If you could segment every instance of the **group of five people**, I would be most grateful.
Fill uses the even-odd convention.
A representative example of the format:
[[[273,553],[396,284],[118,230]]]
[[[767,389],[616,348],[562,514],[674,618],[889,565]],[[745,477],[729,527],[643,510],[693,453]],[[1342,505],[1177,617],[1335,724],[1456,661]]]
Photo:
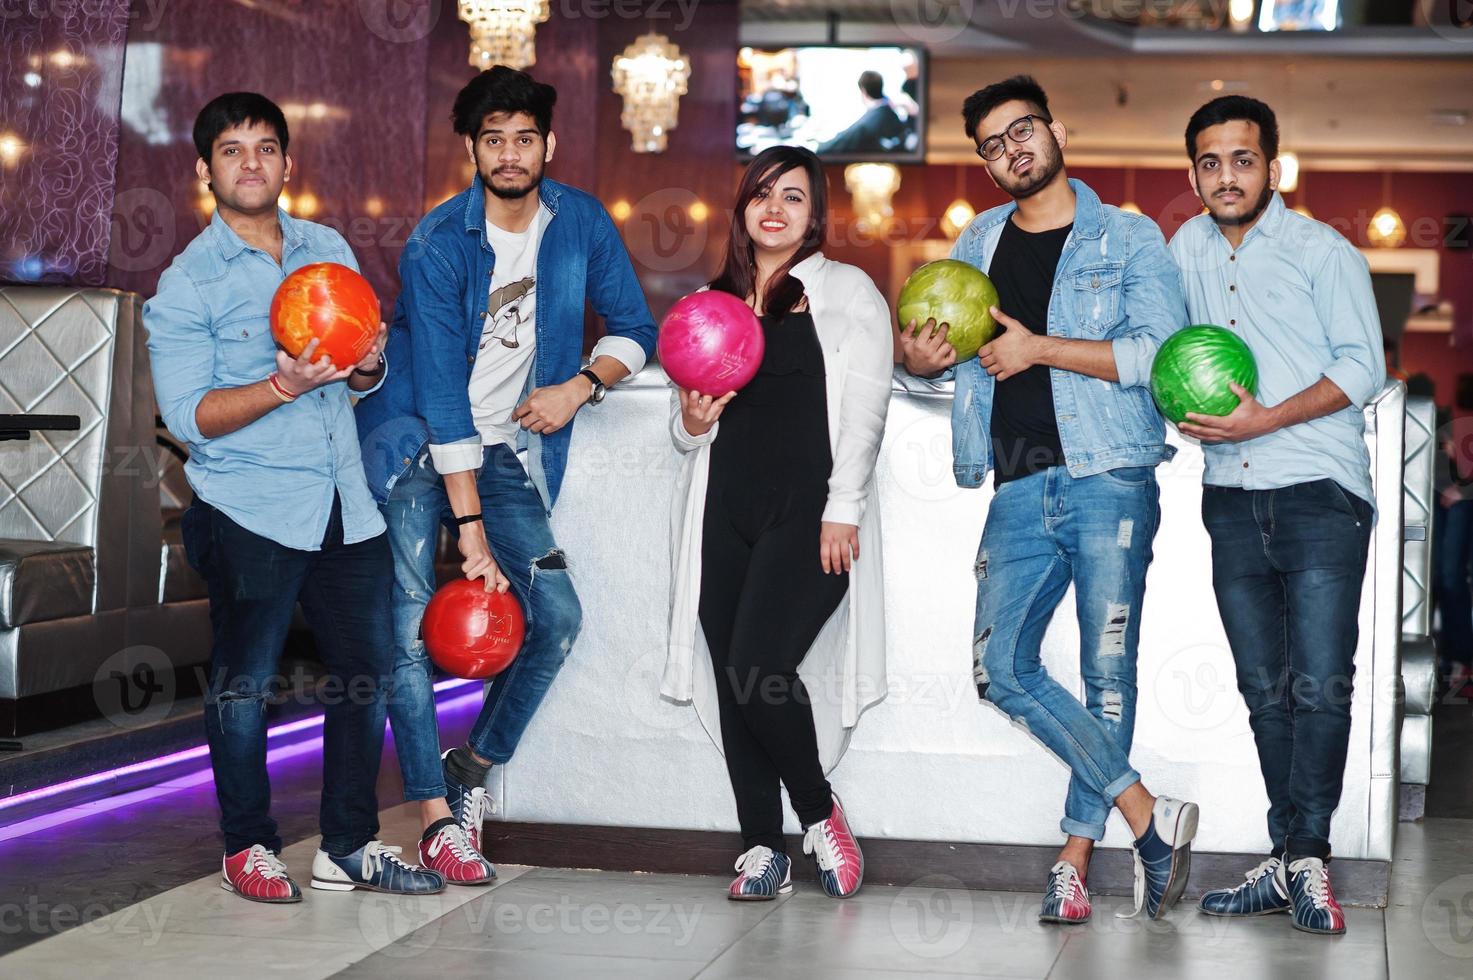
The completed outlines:
[[[157,397],[167,427],[189,447],[185,549],[208,586],[214,641],[205,719],[225,838],[222,887],[259,902],[299,902],[270,810],[265,717],[283,641],[299,600],[330,675],[365,681],[326,708],[320,848],[311,869],[314,888],[422,893],[495,879],[481,842],[489,770],[508,762],[581,630],[581,603],[549,520],[565,476],[575,415],[646,364],[657,331],[617,226],[594,196],[544,177],[555,150],[553,88],[502,65],[479,74],[458,95],[451,116],[477,177],[420,221],[402,252],[400,296],[372,351],[353,367],[277,350],[269,332],[269,300],[286,273],[312,262],[357,263],[340,234],[277,208],[292,169],[285,118],[265,96],[231,92],[210,102],[195,121],[196,171],[217,201],[212,222],[167,268],[144,311]],[[1188,322],[1217,322],[1242,336],[1257,359],[1260,385],[1227,417],[1193,416],[1180,427],[1206,450],[1203,518],[1213,543],[1213,580],[1268,789],[1271,855],[1236,888],[1207,893],[1200,908],[1220,916],[1288,911],[1301,930],[1344,931],[1326,869],[1347,751],[1357,616],[1373,512],[1361,410],[1385,381],[1366,261],[1334,230],[1288,210],[1278,194],[1277,123],[1264,103],[1235,95],[1203,105],[1186,127],[1192,186],[1206,207],[1167,243],[1152,220],[1108,205],[1063,168],[1068,135],[1033,79],[1021,75],[978,90],[963,106],[966,132],[1007,203],[975,218],[951,253],[991,275],[1002,332],[975,357],[958,364],[944,323],[906,323],[897,338],[906,371],[920,379],[953,380],[953,464],[959,486],[995,485],[978,554],[973,673],[979,696],[1027,726],[1072,772],[1060,828],[1067,839],[1048,875],[1040,918],[1065,923],[1089,919],[1088,863],[1116,807],[1134,836],[1138,911],[1160,918],[1185,890],[1199,807],[1149,790],[1130,763],[1141,612],[1160,510],[1155,467],[1173,455],[1149,390],[1150,364],[1162,341]],[[817,658],[884,676],[883,580],[875,476],[897,349],[889,305],[862,270],[826,258],[827,182],[816,155],[777,146],[755,157],[740,181],[725,260],[707,287],[743,298],[759,318],[767,342],[756,376],[740,393],[673,390],[669,431],[683,462],[676,490],[669,654],[661,692],[713,703],[744,844],[730,898],[765,900],[792,889],[780,790],[786,788],[825,893],[852,896],[863,880],[863,855],[828,776],[838,752],[816,719],[798,667]],[[456,536],[466,576],[516,596],[528,623],[522,652],[491,684],[466,741],[442,754],[420,618],[435,587],[434,550],[442,525]],[[378,839],[377,777],[386,716],[394,734],[406,799],[420,805],[419,864]],[[1040,659],[1043,632],[1071,582],[1076,590],[1083,700],[1050,677]],[[601,316],[606,332],[583,359],[584,303]],[[847,698],[840,723],[851,728],[863,706]]]

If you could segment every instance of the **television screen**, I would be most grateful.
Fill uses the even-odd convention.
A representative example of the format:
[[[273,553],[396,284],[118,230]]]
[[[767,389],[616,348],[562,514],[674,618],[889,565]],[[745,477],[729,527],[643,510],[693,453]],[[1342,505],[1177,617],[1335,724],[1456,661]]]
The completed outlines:
[[[915,47],[821,45],[768,50],[746,47],[739,50],[738,61],[740,103],[736,131],[737,154],[745,159],[775,144],[802,145],[833,162],[875,161],[923,162],[925,109],[924,52]]]

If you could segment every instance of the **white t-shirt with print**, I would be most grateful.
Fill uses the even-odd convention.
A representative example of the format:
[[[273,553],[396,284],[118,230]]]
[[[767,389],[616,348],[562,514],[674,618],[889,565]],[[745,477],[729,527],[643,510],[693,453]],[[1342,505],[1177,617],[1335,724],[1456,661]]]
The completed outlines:
[[[516,448],[519,426],[512,416],[519,402],[534,361],[537,252],[549,213],[540,206],[530,226],[521,233],[508,232],[487,221],[486,232],[495,257],[487,311],[469,384],[469,395],[474,423],[485,446],[503,443]]]

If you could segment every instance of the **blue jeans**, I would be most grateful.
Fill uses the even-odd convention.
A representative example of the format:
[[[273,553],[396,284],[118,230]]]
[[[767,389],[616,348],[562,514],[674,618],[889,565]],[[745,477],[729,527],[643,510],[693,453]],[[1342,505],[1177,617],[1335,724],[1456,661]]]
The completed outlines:
[[[1238,685],[1247,705],[1269,801],[1268,828],[1274,853],[1328,859],[1330,821],[1340,798],[1348,747],[1359,607],[1373,517],[1372,505],[1327,479],[1270,490],[1205,487],[1201,512],[1212,542],[1213,579],[1220,614],[1235,661]]]
[[[280,657],[297,601],[301,602],[321,657],[337,687],[324,692],[323,779],[320,813],[323,848],[336,857],[350,854],[378,835],[376,785],[382,751],[387,677],[391,654],[391,625],[386,602],[390,589],[392,564],[385,535],[344,546],[341,507],[335,498],[321,551],[293,550],[247,530],[197,497],[182,518],[181,531],[189,562],[208,583],[213,642],[204,716],[226,850],[230,854],[259,843],[278,853],[283,846],[270,812],[270,789],[266,763],[267,701],[277,684]]]
[[[1470,593],[1469,566],[1473,556],[1473,500],[1457,502],[1450,507],[1437,506],[1434,553],[1436,558],[1435,577],[1437,598],[1441,612],[1441,651],[1443,662],[1473,665],[1473,597]]]
[[[542,501],[513,450],[504,445],[486,446],[477,480],[488,545],[523,610],[527,628],[522,648],[510,666],[493,680],[467,742],[477,754],[499,765],[508,761],[571,648],[581,625],[581,606],[569,577],[565,555],[556,545]],[[434,557],[441,523],[451,515],[443,484],[426,450],[398,480],[382,508],[394,557],[392,612],[394,639],[393,681],[388,710],[408,801],[433,799],[446,796],[432,686],[432,667],[419,632],[424,609],[436,587]]]
[[[1066,834],[1101,841],[1115,797],[1141,779],[1129,762],[1137,698],[1136,669],[1140,614],[1153,541],[1159,522],[1159,488],[1151,465],[1116,469],[1076,479],[1060,466],[1002,484],[992,500],[976,564],[978,590],[973,666],[980,694],[1023,725],[1070,768],[1071,776],[1061,828]],[[1042,665],[1040,653],[1045,630],[1072,579],[1075,585],[1084,703],[1053,679]]]

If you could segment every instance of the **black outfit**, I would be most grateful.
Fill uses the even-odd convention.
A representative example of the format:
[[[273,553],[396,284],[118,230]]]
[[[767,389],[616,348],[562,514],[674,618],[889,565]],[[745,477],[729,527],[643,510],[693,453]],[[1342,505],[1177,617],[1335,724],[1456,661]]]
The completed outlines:
[[[1050,368],[1038,364],[997,384],[990,423],[996,486],[1064,463],[1054,404]],[[1056,268],[1072,225],[1033,234],[1017,227],[1011,218],[1004,225],[988,274],[999,293],[999,308],[1037,334],[1047,334],[1048,312]]]
[[[757,375],[724,410],[711,451],[703,530],[699,615],[715,670],[724,752],[746,848],[762,845],[784,851],[780,781],[804,827],[830,817],[833,794],[820,764],[811,705],[796,670],[848,588],[848,573],[824,574],[818,557],[819,534],[832,464],[828,434],[824,364],[811,313],[761,318],[767,344]]]
[[[905,126],[887,99],[872,106],[854,123],[828,141],[820,145],[817,150],[818,154],[847,153],[852,154],[891,151],[901,147],[905,133]]]

